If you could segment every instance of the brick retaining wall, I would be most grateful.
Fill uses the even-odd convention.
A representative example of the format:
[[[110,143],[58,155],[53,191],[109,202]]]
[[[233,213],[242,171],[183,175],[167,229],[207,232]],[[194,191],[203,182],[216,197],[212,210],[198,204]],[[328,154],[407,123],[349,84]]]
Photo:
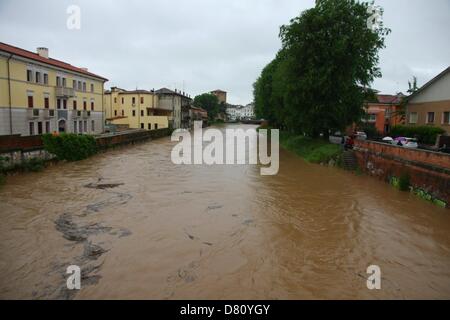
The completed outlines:
[[[399,177],[405,173],[409,174],[411,184],[414,188],[422,190],[432,195],[434,198],[439,199],[447,203],[447,208],[450,204],[450,155],[446,154],[422,150],[408,149],[398,146],[369,141],[355,141],[355,154],[360,168],[366,173],[389,182],[392,177]]]

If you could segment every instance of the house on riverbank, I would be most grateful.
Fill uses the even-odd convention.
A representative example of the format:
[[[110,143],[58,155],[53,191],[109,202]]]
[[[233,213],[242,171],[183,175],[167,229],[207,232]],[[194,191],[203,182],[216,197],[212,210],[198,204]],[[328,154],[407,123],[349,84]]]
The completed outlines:
[[[408,126],[436,126],[442,128],[450,135],[450,66],[448,68],[432,79],[413,94],[407,98],[406,113]]]
[[[376,93],[373,100],[366,102],[365,109],[366,116],[362,120],[362,122],[368,125],[374,126],[377,132],[387,135],[393,127],[404,123],[404,117],[401,113],[401,103],[405,96],[401,93],[396,95],[380,94]]]
[[[103,86],[108,79],[90,72],[85,68],[76,67],[68,63],[49,57],[49,49],[41,47],[37,49],[36,53],[4,43],[0,43],[0,135],[14,135],[31,136],[54,132],[64,132],[97,134],[103,132],[104,121],[103,104]]]
[[[106,121],[115,125],[132,129],[136,129],[155,130],[169,127],[169,119],[172,114],[171,110],[159,108],[159,98],[155,91],[141,90],[136,89],[130,91],[116,87],[112,87],[111,90],[105,91],[104,100],[106,117]]]

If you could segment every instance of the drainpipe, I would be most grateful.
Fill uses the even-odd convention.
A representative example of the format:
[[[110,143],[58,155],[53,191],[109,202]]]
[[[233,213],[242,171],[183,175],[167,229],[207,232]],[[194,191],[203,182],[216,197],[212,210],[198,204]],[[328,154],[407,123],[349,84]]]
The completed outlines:
[[[141,127],[141,123],[140,108],[140,95],[138,92],[138,122],[139,128]],[[145,126],[144,127],[145,129]]]
[[[8,83],[8,87],[9,105],[9,117],[10,131],[10,135],[14,134],[13,133],[12,120],[12,106],[11,87],[10,68],[10,61],[13,56],[11,53],[7,61],[7,69]]]
[[[104,105],[104,86],[105,82],[103,82],[102,89],[102,132],[100,133],[104,133],[105,131],[105,116],[104,112],[105,114]]]

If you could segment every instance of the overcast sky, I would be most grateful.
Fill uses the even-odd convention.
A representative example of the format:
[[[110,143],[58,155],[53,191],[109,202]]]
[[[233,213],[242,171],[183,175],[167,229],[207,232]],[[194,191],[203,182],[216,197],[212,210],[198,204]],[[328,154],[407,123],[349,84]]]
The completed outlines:
[[[264,66],[271,61],[280,47],[278,36],[279,27],[304,10],[313,6],[314,0],[153,0],[149,1],[125,0],[94,0],[56,0],[50,1],[0,0],[0,41],[33,51],[39,46],[49,47],[50,56],[89,70],[110,79],[106,87],[117,86],[127,89],[141,88],[146,89],[165,87],[184,90],[193,96],[216,89],[222,89],[228,92],[229,103],[244,104],[252,102],[252,85]],[[420,86],[450,65],[450,0],[379,0],[375,3],[385,8],[384,23],[393,30],[387,41],[387,48],[381,52],[381,65],[383,78],[376,81],[373,87],[385,93],[394,93],[407,90],[407,81],[416,74]],[[74,4],[81,8],[81,30],[70,30],[66,27],[67,7]]]

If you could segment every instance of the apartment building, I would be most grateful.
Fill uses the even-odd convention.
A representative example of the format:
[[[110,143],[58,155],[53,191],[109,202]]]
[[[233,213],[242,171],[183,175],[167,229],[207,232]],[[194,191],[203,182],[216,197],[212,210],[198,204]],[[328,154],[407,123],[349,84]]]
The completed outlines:
[[[449,67],[427,83],[409,97],[406,107],[406,121],[408,126],[436,126],[442,128],[450,135],[450,67]]]
[[[116,125],[123,126],[133,129],[155,130],[169,127],[169,120],[172,116],[172,111],[159,107],[159,97],[154,90],[127,90],[112,86],[111,90],[105,91],[104,99],[106,119],[107,121]]]
[[[0,42],[0,135],[20,135],[27,136],[55,132],[63,132],[97,134],[103,132],[104,120],[103,107],[103,86],[108,79],[90,72],[85,68],[76,67],[68,63],[49,57],[49,49],[41,47],[37,49],[36,53]]]
[[[171,112],[169,119],[169,127],[176,129],[181,128],[184,121],[182,121],[183,113],[183,109],[191,105],[192,101],[191,97],[184,92],[182,92],[176,89],[174,91],[166,88],[162,88],[155,91],[158,97],[158,109],[165,110]]]

